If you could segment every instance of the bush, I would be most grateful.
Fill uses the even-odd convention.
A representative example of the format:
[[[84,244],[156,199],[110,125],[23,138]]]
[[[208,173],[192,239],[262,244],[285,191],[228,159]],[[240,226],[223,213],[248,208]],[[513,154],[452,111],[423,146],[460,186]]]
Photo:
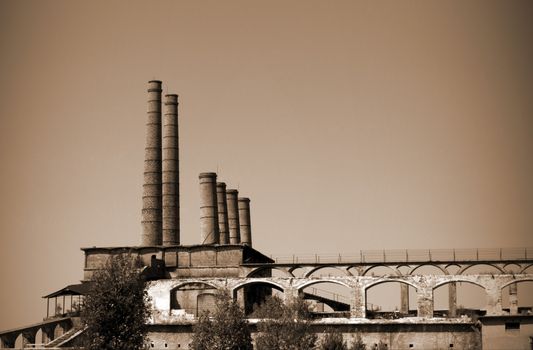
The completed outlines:
[[[327,332],[320,342],[318,349],[321,350],[348,350],[348,347],[346,341],[344,341],[342,333],[336,331],[331,332]]]
[[[255,310],[252,316],[263,319],[258,324],[258,328],[259,334],[256,339],[257,350],[306,350],[314,348],[316,343],[317,337],[310,329],[310,314],[308,306],[304,300],[300,298],[293,300],[289,305],[285,305],[280,298],[274,296],[267,299],[265,303]]]
[[[252,346],[251,337],[247,322],[241,309],[226,293],[220,293],[216,299],[216,308],[212,315],[208,312],[201,315],[197,323],[193,328],[194,333],[191,347],[196,350],[251,350]]]

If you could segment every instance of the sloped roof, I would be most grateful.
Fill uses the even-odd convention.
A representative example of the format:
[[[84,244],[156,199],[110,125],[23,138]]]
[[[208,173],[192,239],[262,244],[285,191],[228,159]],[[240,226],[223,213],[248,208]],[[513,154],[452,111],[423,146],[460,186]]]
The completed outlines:
[[[85,282],[85,283],[69,285],[59,290],[44,296],[41,298],[53,298],[58,296],[71,295],[86,295],[90,290],[93,284],[89,282]]]

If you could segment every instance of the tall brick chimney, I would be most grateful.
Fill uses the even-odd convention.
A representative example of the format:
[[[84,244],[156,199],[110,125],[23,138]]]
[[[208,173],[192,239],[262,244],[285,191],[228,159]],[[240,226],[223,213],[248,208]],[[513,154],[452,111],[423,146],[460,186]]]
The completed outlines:
[[[168,93],[165,97],[165,111],[163,121],[162,154],[162,202],[163,206],[162,213],[162,244],[165,246],[180,244],[180,231],[179,182],[179,149],[178,116],[178,95]]]
[[[218,211],[219,233],[219,244],[229,244],[229,228],[227,208],[226,189],[226,184],[223,182],[217,182],[217,207]]]
[[[217,199],[216,180],[217,176],[216,173],[209,172],[199,174],[200,190],[200,220],[201,244],[217,244],[219,241],[219,229],[218,218]]]
[[[240,229],[240,239],[241,243],[245,244],[251,247],[252,245],[251,225],[250,216],[250,199],[242,197],[243,198],[238,198],[239,223]]]
[[[161,245],[162,241],[162,197],[161,148],[161,81],[153,80],[148,82],[148,100],[146,144],[145,151],[143,192],[142,203],[142,230],[141,245],[146,246]]]
[[[226,191],[227,205],[228,216],[229,230],[229,244],[240,244],[240,228],[238,206],[238,191],[234,189],[229,189]]]

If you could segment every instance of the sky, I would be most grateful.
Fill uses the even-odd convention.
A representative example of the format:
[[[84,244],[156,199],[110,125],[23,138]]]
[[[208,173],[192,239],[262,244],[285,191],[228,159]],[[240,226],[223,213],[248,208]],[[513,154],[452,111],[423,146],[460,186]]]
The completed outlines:
[[[80,247],[138,245],[140,241],[141,200],[148,80],[163,80],[164,93],[179,93],[182,244],[200,243],[198,173],[216,171],[220,180],[251,198],[253,247],[268,255],[358,253],[360,249],[474,248],[533,247],[533,44],[533,4],[529,1],[191,1],[0,1],[0,245],[0,330],[37,322],[46,314],[46,304],[40,297],[82,279],[83,257]]]

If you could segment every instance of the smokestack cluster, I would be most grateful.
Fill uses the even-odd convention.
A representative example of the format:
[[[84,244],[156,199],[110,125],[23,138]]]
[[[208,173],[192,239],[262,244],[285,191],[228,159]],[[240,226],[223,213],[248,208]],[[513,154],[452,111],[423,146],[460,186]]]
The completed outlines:
[[[226,184],[223,182],[216,182],[218,174],[210,172],[199,174],[200,186],[200,216],[201,244],[241,244],[252,245],[250,217],[250,198],[239,198],[237,189],[226,189]]]
[[[162,123],[162,82],[157,80],[148,81],[148,95],[147,128],[144,168],[142,223],[142,232],[141,245],[145,246],[166,245],[164,246],[180,244],[179,179],[178,115],[177,111],[178,103],[178,96],[174,94],[165,95],[165,108],[164,119]]]
[[[147,127],[144,170],[141,246],[171,246],[180,244],[179,167],[178,95],[172,94],[165,95],[164,105],[165,109],[162,116],[162,82],[158,80],[148,81],[148,94]],[[250,218],[250,200],[246,198],[239,198],[237,189],[226,189],[226,184],[222,182],[217,182],[217,173],[208,172],[199,174],[200,186],[200,220],[201,244],[239,244],[252,245]]]

